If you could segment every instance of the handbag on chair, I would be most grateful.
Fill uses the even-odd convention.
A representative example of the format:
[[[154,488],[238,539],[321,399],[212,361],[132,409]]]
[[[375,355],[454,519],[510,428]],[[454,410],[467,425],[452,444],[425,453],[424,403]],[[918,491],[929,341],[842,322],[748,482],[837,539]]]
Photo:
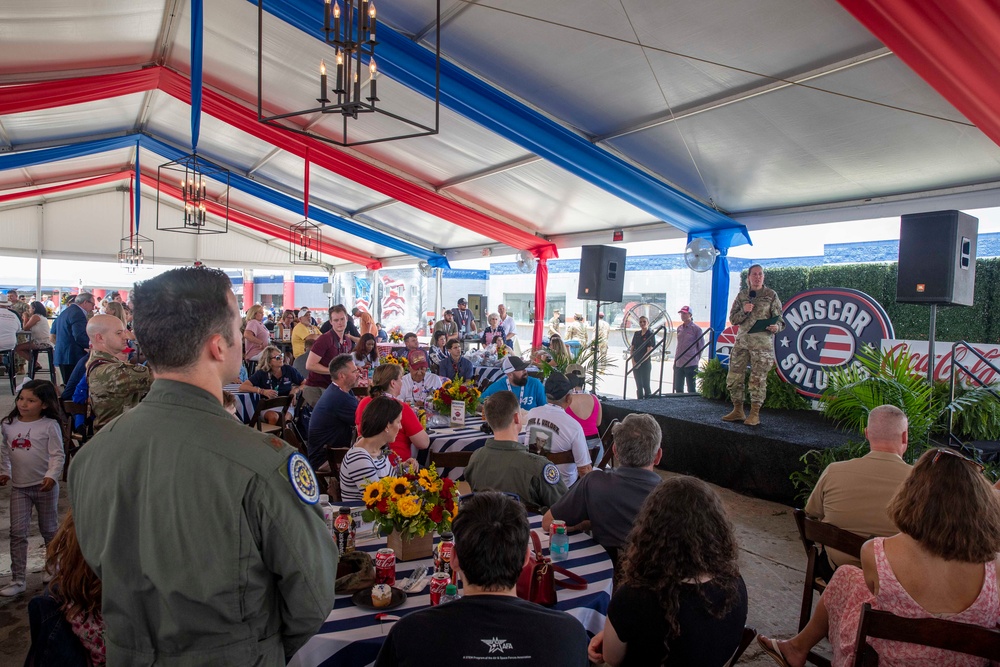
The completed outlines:
[[[588,584],[585,579],[560,566],[554,564],[543,553],[540,539],[533,529],[530,533],[533,549],[518,579],[516,590],[518,597],[537,604],[548,607],[554,606],[557,602],[556,585],[573,590],[585,590]],[[555,572],[565,575],[566,579],[555,580]]]

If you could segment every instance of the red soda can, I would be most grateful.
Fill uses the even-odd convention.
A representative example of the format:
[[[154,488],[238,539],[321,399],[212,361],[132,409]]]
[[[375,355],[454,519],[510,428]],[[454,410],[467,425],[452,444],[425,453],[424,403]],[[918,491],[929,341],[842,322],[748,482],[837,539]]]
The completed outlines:
[[[447,587],[451,582],[451,577],[450,573],[442,572],[437,572],[431,577],[430,588],[430,603],[433,607],[439,604],[442,596],[445,592]]]
[[[395,586],[396,574],[396,558],[393,549],[389,548],[382,548],[377,551],[374,561],[375,571],[375,584],[385,584],[391,586]]]

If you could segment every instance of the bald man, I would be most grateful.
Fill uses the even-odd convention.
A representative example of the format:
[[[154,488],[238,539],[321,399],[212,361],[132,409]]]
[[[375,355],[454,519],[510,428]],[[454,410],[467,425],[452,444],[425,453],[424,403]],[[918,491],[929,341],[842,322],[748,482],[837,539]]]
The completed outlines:
[[[821,475],[805,507],[806,513],[812,517],[865,537],[894,535],[899,531],[887,515],[887,506],[898,488],[910,473],[911,467],[901,458],[907,448],[908,418],[898,407],[883,404],[870,412],[865,435],[871,451],[864,457],[830,464]],[[827,555],[833,567],[846,564],[860,565],[860,561],[840,552],[827,549]]]
[[[151,386],[153,378],[148,367],[128,363],[128,332],[121,320],[109,315],[97,314],[87,322],[86,330],[91,343],[91,352],[87,363],[86,374],[89,385],[89,395],[95,418],[94,429],[99,429],[139,403]]]

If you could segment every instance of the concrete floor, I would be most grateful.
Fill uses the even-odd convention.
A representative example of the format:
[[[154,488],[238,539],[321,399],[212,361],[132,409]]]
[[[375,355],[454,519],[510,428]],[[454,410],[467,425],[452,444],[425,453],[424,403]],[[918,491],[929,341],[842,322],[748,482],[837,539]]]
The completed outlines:
[[[749,591],[750,606],[748,623],[762,633],[783,637],[794,633],[798,616],[804,572],[805,558],[793,521],[790,507],[740,495],[727,489],[716,487],[731,514],[741,547],[741,569]],[[29,546],[27,592],[15,598],[0,598],[0,667],[22,666],[30,643],[26,603],[43,590],[41,570],[44,562],[44,550],[37,526],[33,523]],[[0,488],[0,588],[8,583],[10,574],[9,529],[10,525],[9,508],[10,485]],[[738,664],[760,666],[775,664],[753,643]],[[5,416],[13,407],[13,399],[7,391],[6,377],[0,385],[0,416]],[[60,486],[60,515],[69,507],[65,485]],[[661,472],[665,477],[673,473]]]

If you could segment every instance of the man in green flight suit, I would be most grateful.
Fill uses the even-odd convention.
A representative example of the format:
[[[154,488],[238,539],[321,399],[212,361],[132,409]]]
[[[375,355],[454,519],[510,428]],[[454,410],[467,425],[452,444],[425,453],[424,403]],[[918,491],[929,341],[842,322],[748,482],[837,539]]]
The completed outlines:
[[[236,375],[242,359],[239,313],[229,278],[221,271],[193,267],[176,269],[136,285],[133,302],[135,331],[156,377],[144,401],[99,432],[76,457],[70,472],[70,494],[82,555],[102,580],[107,662],[111,665],[234,665],[281,666],[316,633],[332,608],[338,554],[318,507],[319,485],[305,458],[281,440],[238,424],[222,407],[222,385]]]
[[[483,412],[485,420],[494,431],[494,436],[481,448],[473,452],[469,465],[465,469],[465,477],[474,491],[493,490],[515,493],[525,502],[543,511],[568,492],[558,469],[544,457],[529,453],[524,446],[518,442],[518,435],[521,425],[518,399],[512,392],[504,390],[492,394],[486,401]]]
[[[98,313],[87,322],[86,330],[91,344],[91,351],[86,368],[90,400],[94,415],[94,429],[99,430],[116,417],[136,406],[149,390],[154,378],[148,367],[129,363],[125,349],[128,343],[128,332],[120,318]]]
[[[760,264],[753,264],[748,271],[748,289],[741,290],[734,301],[729,314],[730,323],[739,325],[735,343],[730,354],[727,385],[734,407],[732,412],[721,418],[725,421],[743,421],[745,425],[754,426],[759,425],[759,412],[766,396],[766,380],[768,372],[775,364],[773,335],[784,328],[781,303],[775,291],[764,286],[764,272]],[[751,410],[748,416],[743,414],[745,375],[748,364],[751,369],[749,388],[751,399]],[[762,327],[758,331],[752,331],[758,322],[775,318],[775,322]]]

